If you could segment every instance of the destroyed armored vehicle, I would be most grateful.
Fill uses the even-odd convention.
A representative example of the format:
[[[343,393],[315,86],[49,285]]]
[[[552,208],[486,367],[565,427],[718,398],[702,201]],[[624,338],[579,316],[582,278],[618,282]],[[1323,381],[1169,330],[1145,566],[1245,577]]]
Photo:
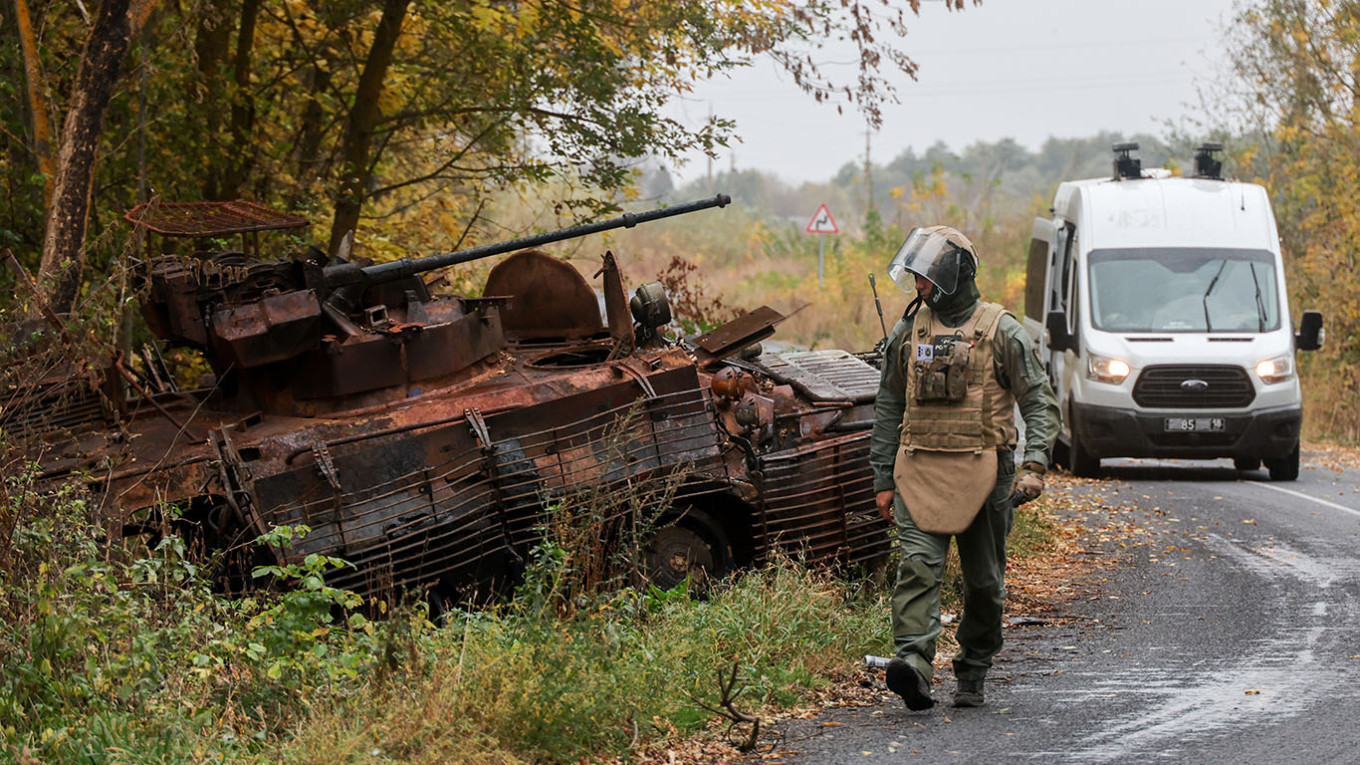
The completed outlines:
[[[240,550],[275,526],[304,525],[312,530],[291,547],[255,547],[267,562],[296,563],[315,552],[353,563],[329,574],[329,583],[371,595],[415,588],[461,597],[514,577],[540,534],[546,510],[587,489],[637,504],[639,496],[666,500],[643,557],[650,580],[664,587],[764,561],[777,549],[810,563],[847,565],[881,560],[889,550],[887,528],[876,512],[867,457],[878,371],[855,354],[837,350],[758,352],[783,316],[765,306],[690,340],[667,338],[671,311],[660,283],[642,284],[629,297],[615,256],[603,253],[598,291],[572,266],[533,248],[560,240],[728,204],[719,197],[494,245],[377,265],[329,261],[319,250],[293,260],[265,261],[239,250],[147,257],[141,268],[146,322],[163,344],[200,349],[212,367],[211,384],[196,390],[157,390],[145,369],[133,375],[122,362],[80,398],[35,381],[23,398],[9,391],[0,427],[44,440],[44,477],[87,476],[115,535],[171,524],[200,534],[209,546]],[[195,238],[241,236],[244,251],[257,231],[305,225],[306,221],[243,202],[141,205],[125,217],[144,233]],[[419,275],[448,266],[504,253],[478,298],[435,296]]]

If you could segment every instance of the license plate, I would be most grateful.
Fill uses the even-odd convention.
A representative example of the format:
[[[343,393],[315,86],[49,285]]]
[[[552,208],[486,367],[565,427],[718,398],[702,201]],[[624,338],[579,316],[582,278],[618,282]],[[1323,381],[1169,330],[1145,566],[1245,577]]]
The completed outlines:
[[[1220,432],[1224,430],[1224,418],[1165,418],[1165,431],[1170,432]]]

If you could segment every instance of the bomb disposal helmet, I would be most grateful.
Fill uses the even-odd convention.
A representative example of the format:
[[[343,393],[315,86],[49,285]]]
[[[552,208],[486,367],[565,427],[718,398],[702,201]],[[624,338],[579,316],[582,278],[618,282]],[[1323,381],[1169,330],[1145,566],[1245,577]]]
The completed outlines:
[[[912,229],[888,266],[888,275],[904,292],[915,292],[915,274],[925,278],[945,295],[953,295],[961,285],[975,276],[979,262],[973,245],[969,239],[956,229],[945,225]]]

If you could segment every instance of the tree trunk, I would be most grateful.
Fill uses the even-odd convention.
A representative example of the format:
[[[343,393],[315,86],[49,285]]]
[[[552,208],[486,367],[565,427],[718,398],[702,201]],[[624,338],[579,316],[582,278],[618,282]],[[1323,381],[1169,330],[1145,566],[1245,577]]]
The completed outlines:
[[[294,203],[301,197],[301,189],[306,188],[315,179],[321,176],[324,164],[320,158],[322,141],[325,134],[325,121],[326,114],[321,102],[322,95],[330,89],[332,77],[331,71],[318,62],[313,65],[310,74],[310,83],[307,89],[307,102],[302,114],[302,122],[296,150],[296,176],[299,181],[296,187]]]
[[[15,0],[16,20],[27,84],[28,104],[32,120],[32,149],[38,168],[44,179],[44,206],[50,203],[52,187],[56,172],[53,151],[51,118],[38,48],[27,0]]]
[[[222,181],[223,193],[234,198],[240,196],[242,189],[253,170],[256,156],[253,137],[256,113],[250,79],[253,51],[254,35],[261,6],[261,0],[243,0],[233,69],[234,95],[232,100],[230,130],[231,135],[230,150],[227,156],[227,168]]]
[[[83,242],[86,229],[97,147],[104,114],[129,47],[133,24],[129,14],[131,0],[102,0],[84,49],[75,88],[64,123],[55,184],[47,219],[40,270],[40,277],[51,307],[59,313],[69,312],[78,294],[84,259]]]
[[[205,149],[209,154],[206,173],[202,181],[202,193],[205,200],[220,200],[224,198],[222,186],[223,166],[229,162],[221,134],[226,97],[226,87],[223,72],[231,37],[231,26],[228,22],[230,0],[210,0],[201,7],[194,39],[195,55],[200,76],[200,97],[202,102],[199,114],[204,134],[211,138]]]
[[[342,174],[330,238],[329,253],[335,254],[346,234],[355,230],[365,198],[365,191],[369,178],[369,153],[374,128],[379,114],[378,102],[410,0],[384,0],[383,10],[365,66],[359,81],[354,103],[349,115],[342,156]]]

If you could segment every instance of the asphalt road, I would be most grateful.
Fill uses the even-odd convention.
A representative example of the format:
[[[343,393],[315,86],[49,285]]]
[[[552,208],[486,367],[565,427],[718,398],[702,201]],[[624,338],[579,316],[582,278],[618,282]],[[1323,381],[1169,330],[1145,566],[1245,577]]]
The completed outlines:
[[[885,691],[882,706],[828,709],[813,719],[780,723],[779,761],[792,763],[979,762],[1360,763],[1360,473],[1305,452],[1303,469],[1297,482],[1271,483],[1264,471],[1238,473],[1229,462],[1106,461],[1104,480],[1071,488],[1110,503],[1108,522],[1138,527],[1126,545],[1092,538],[1089,552],[1114,557],[1081,586],[1087,590],[1065,608],[1069,618],[1058,624],[1009,626],[1006,644],[988,681],[988,705],[978,709],[949,708],[955,682],[947,670],[936,674],[936,708],[912,713]]]

